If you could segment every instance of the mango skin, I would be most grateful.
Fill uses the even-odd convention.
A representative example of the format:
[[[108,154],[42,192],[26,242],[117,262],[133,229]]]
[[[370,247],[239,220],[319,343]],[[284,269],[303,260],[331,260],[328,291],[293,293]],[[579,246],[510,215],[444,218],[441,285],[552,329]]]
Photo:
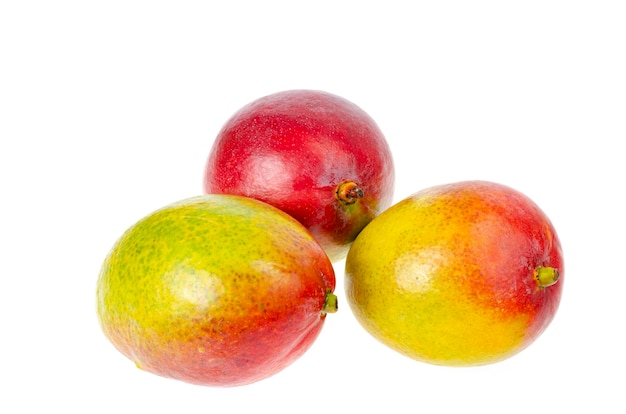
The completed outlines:
[[[97,283],[97,312],[103,332],[116,348],[143,370],[195,384],[214,386],[236,386],[252,383],[275,374],[296,360],[310,347],[322,328],[325,318],[323,310],[326,295],[335,289],[335,277],[332,265],[320,246],[299,222],[275,208],[256,200],[226,195],[205,195],[180,201],[152,213],[127,230],[115,244],[104,262]]]
[[[527,347],[547,328],[556,313],[562,293],[564,271],[561,245],[551,222],[535,203],[519,192],[503,185],[481,181],[467,181],[433,187],[419,192],[394,205],[372,221],[357,237],[346,259],[345,276],[346,298],[355,316],[369,333],[386,345],[415,360],[446,366],[469,366],[489,364],[506,359]],[[556,268],[560,274],[557,283],[548,287],[539,287],[533,271],[539,266]]]

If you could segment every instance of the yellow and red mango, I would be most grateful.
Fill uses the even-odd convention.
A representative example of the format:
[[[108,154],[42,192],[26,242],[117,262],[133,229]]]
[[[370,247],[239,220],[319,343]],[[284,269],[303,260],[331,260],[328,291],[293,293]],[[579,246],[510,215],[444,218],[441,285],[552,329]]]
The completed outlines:
[[[230,195],[204,195],[173,203],[147,216],[128,229],[115,244],[103,264],[97,285],[97,309],[102,330],[117,349],[142,369],[152,373],[196,384],[216,386],[244,385],[274,375],[296,360],[310,347],[322,328],[326,313],[337,309],[334,295],[335,277],[331,262],[308,230],[287,214],[261,201]]]
[[[561,246],[552,223],[537,205],[522,193],[503,185],[481,181],[465,181],[422,190],[392,206],[371,222],[357,237],[346,259],[345,283],[347,299],[357,319],[372,335],[388,346],[414,359],[435,364],[457,366],[481,365],[502,360],[517,353],[532,343],[548,326],[556,313],[562,292],[564,271]]]

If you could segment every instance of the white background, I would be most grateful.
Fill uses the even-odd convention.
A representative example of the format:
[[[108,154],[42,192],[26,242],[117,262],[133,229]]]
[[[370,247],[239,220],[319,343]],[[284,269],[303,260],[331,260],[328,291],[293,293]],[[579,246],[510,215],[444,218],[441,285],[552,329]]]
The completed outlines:
[[[622,1],[377,1],[256,2],[148,1],[8,1],[0,3],[0,174],[2,197],[0,220],[0,371],[3,379],[1,413],[44,412],[125,413],[248,412],[486,412],[626,412],[624,389],[625,250],[624,151],[620,141],[626,137],[626,14]],[[443,368],[412,361],[380,345],[360,328],[343,298],[343,263],[336,264],[340,312],[329,316],[320,337],[303,358],[274,377],[250,386],[222,389],[194,386],[139,371],[110,345],[101,333],[95,315],[95,284],[101,263],[116,238],[139,218],[168,203],[200,193],[205,158],[220,127],[234,111],[255,98],[294,87],[320,89],[348,98],[368,112],[384,131],[396,159],[396,201],[430,185],[469,179],[486,179],[510,185],[527,194],[549,214],[562,240],[566,264],[564,296],[557,316],[546,332],[528,349],[504,362],[480,368]]]

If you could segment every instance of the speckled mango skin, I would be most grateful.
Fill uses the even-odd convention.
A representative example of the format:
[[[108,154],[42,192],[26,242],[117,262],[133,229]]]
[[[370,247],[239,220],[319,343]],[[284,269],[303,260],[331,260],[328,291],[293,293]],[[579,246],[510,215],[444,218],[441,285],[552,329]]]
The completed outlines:
[[[205,195],[177,202],[148,215],[126,231],[115,244],[104,262],[97,283],[97,312],[103,332],[118,350],[145,371],[195,384],[214,386],[235,386],[248,384],[273,375],[292,363],[310,347],[322,328],[326,315],[323,311],[326,295],[336,287],[333,266],[320,246],[299,222],[277,209],[259,201],[231,195]]]
[[[556,313],[562,293],[564,272],[561,246],[553,225],[537,205],[520,192],[496,183],[480,181],[466,181],[425,189],[392,206],[371,222],[357,237],[346,259],[345,278],[346,298],[355,316],[368,332],[383,343],[410,358],[434,364],[452,366],[469,366],[489,364],[508,358],[530,345],[548,326]],[[539,287],[533,270],[540,266],[558,269],[560,276],[556,284],[548,287]]]

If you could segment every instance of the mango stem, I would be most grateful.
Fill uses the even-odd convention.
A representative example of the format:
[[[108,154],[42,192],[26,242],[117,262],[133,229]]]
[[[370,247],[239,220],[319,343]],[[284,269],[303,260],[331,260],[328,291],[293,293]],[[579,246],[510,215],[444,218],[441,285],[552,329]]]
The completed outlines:
[[[534,276],[540,288],[545,288],[553,285],[557,283],[559,278],[559,273],[557,269],[550,267],[537,267],[534,272]]]
[[[358,199],[363,197],[364,193],[362,189],[357,184],[352,181],[345,180],[340,183],[336,186],[335,194],[338,200],[345,204],[351,204],[355,203]]]
[[[322,311],[324,314],[337,312],[338,308],[338,301],[337,297],[334,293],[330,292],[327,292],[325,299],[325,300]]]

